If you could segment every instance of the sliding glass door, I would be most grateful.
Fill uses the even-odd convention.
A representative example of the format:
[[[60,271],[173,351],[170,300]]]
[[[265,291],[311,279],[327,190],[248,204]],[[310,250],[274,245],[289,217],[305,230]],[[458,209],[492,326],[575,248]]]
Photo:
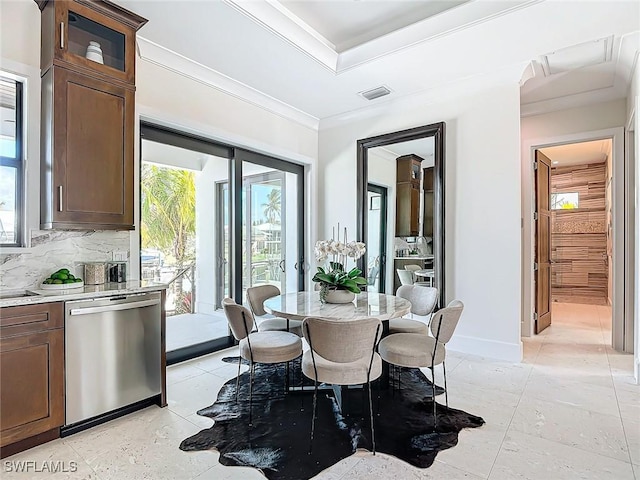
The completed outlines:
[[[141,253],[140,258],[141,279],[167,283],[167,360],[171,363],[230,346],[233,342],[222,308],[223,298],[232,297],[239,303],[246,303],[246,288],[266,284],[276,285],[283,293],[304,290],[304,218],[304,168],[300,165],[147,124],[141,124],[140,210]]]

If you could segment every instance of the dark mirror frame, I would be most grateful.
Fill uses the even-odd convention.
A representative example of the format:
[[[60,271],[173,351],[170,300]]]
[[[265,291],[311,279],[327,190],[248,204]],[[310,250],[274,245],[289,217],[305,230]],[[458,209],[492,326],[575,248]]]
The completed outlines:
[[[368,149],[424,138],[434,137],[435,146],[434,151],[434,279],[439,292],[439,307],[445,307],[445,251],[444,247],[445,203],[445,121],[363,139],[357,141],[357,207],[356,230],[357,239],[366,244],[367,220]],[[358,268],[366,274],[366,255],[358,259]]]

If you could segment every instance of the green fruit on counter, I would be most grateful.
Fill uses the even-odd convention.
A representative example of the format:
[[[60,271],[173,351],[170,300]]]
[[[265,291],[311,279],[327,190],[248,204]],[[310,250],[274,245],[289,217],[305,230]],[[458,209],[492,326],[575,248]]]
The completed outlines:
[[[75,277],[74,282],[78,283],[82,283],[84,281],[80,278],[76,278]]]
[[[53,284],[63,284],[63,280],[57,278],[52,281]]]
[[[63,280],[63,282],[64,284],[68,284],[75,283],[75,280],[69,279],[65,279],[67,280]]]
[[[62,269],[61,269],[54,273],[70,274],[69,273],[70,271],[68,269],[64,268]]]
[[[75,276],[69,273],[68,275],[68,279],[74,280],[75,278]]]
[[[58,275],[57,273],[57,278],[64,281],[65,280],[67,280],[69,278],[67,274],[63,273],[59,273]]]

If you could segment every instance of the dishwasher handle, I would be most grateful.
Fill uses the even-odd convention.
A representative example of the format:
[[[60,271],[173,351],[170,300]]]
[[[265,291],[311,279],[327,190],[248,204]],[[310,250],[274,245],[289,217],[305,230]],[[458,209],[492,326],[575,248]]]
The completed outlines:
[[[133,309],[157,305],[161,302],[156,299],[150,300],[126,303],[108,305],[108,306],[81,308],[72,309],[69,311],[70,315],[85,315],[90,314]]]

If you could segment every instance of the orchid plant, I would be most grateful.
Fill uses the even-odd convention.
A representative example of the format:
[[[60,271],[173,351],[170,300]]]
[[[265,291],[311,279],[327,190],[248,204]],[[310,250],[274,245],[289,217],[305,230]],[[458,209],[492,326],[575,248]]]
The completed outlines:
[[[331,240],[321,240],[316,242],[315,249],[315,255],[318,262],[328,262],[327,267],[318,266],[318,270],[311,281],[319,283],[321,287],[320,295],[322,300],[330,290],[347,290],[354,293],[360,293],[360,285],[367,285],[367,280],[361,276],[362,271],[355,267],[348,271],[345,270],[346,263],[351,257],[354,261],[363,256],[366,251],[365,243],[354,241],[347,242],[347,229],[344,228],[344,241],[335,240],[335,232]]]

